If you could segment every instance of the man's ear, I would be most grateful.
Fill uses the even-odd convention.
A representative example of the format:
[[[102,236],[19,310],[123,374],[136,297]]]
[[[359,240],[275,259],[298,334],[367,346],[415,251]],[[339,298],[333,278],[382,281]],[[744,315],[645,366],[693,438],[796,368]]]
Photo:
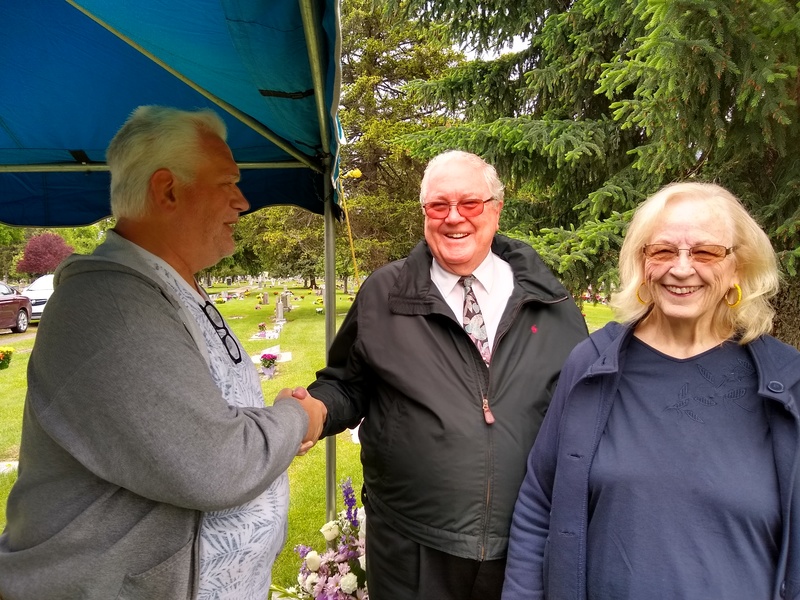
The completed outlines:
[[[149,187],[149,195],[153,202],[154,208],[171,212],[175,209],[177,202],[176,197],[178,182],[174,174],[168,168],[162,168],[155,171],[150,178]]]
[[[500,216],[504,203],[503,201],[499,201],[497,205],[497,220],[495,229],[495,233],[499,230],[499,226]]]

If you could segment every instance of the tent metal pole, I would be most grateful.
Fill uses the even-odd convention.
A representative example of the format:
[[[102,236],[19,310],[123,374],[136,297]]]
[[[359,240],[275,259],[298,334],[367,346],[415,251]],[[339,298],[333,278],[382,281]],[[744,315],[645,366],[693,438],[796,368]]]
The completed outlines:
[[[335,225],[333,183],[333,175],[332,170],[335,166],[334,158],[328,154],[323,161],[325,168],[324,240],[325,248],[325,316],[326,362],[336,330],[336,288],[335,265]],[[311,0],[299,0],[315,96],[322,146],[328,153],[331,133],[329,126],[329,117],[325,104],[325,83],[322,73],[322,33],[318,26],[319,20],[316,11],[316,3]],[[325,437],[326,467],[325,489],[326,493],[326,518],[328,522],[336,517],[336,436]]]
[[[336,330],[336,288],[335,265],[335,218],[333,206],[332,181],[331,177],[325,177],[326,200],[324,204],[324,242],[325,288],[324,292],[326,363]],[[326,477],[325,481],[326,497],[326,522],[334,519],[336,515],[336,436],[327,436],[325,440],[325,453]]]
[[[239,120],[289,154],[315,171],[322,172],[322,167],[317,160],[302,153],[291,144],[258,121],[189,79],[147,50],[142,46],[112,27],[79,5],[76,0],[65,0],[71,5],[147,57],[184,83]]]

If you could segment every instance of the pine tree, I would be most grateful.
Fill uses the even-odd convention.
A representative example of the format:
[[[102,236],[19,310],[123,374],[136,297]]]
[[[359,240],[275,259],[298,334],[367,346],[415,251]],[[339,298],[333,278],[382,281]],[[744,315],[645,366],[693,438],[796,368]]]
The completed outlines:
[[[800,284],[800,41],[800,16],[797,5],[786,0],[592,0],[510,3],[497,1],[410,0],[409,14],[424,21],[446,23],[458,40],[478,50],[494,50],[518,36],[530,42],[526,49],[489,60],[478,59],[450,71],[445,78],[417,83],[412,89],[433,108],[448,111],[449,125],[406,137],[405,143],[415,157],[426,158],[444,148],[459,147],[483,155],[513,184],[508,205],[517,222],[503,221],[513,235],[530,238],[574,292],[614,281],[617,250],[633,207],[664,184],[679,180],[716,181],[739,196],[770,236],[787,277],[787,284],[777,299],[776,335],[800,348],[800,297],[794,292]]]

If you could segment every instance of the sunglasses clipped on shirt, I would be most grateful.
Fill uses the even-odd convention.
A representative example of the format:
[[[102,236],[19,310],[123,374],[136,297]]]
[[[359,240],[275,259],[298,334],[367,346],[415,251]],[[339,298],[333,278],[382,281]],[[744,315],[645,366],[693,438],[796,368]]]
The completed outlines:
[[[205,315],[213,326],[220,338],[234,364],[239,364],[242,360],[241,350],[227,327],[222,316],[216,308],[211,302],[207,301],[201,307]]]
[[[721,245],[707,244],[694,246],[690,248],[679,248],[670,244],[648,244],[643,246],[642,250],[645,256],[654,262],[661,263],[667,263],[677,259],[682,251],[686,251],[690,259],[697,263],[715,263],[721,261],[734,251],[737,247],[726,247]]]
[[[426,215],[430,218],[437,219],[445,219],[450,213],[451,207],[455,207],[459,215],[466,218],[480,216],[484,211],[485,204],[493,200],[495,198],[490,198],[486,200],[467,200],[455,203],[438,202],[438,201],[424,203],[422,206]]]

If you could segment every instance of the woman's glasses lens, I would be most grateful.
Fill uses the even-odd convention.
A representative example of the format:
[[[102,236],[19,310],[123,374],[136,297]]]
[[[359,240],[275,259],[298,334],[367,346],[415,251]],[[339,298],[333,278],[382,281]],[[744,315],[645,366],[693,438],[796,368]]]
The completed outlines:
[[[717,262],[723,259],[735,249],[733,247],[727,248],[721,245],[699,245],[686,249],[682,249],[672,245],[666,244],[648,244],[643,247],[643,251],[646,257],[656,262],[670,262],[678,258],[681,251],[687,251],[689,256],[694,262],[701,263],[708,263]]]

